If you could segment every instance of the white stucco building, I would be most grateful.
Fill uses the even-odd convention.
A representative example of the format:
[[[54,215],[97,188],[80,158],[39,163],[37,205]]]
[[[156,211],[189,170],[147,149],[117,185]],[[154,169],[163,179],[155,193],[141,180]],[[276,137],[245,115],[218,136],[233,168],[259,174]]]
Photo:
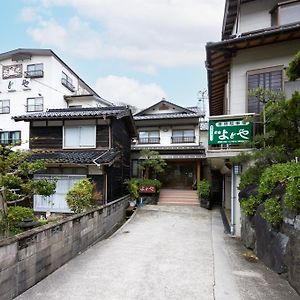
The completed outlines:
[[[222,196],[223,207],[228,213],[232,234],[240,236],[240,207],[238,201],[238,192],[237,188],[240,176],[238,168],[229,167],[227,159],[243,151],[249,151],[243,142],[249,142],[259,127],[253,123],[252,128],[242,126],[251,126],[241,123],[245,116],[250,114],[257,118],[262,110],[262,106],[256,98],[249,96],[249,91],[259,87],[265,88],[277,91],[282,90],[289,96],[296,90],[300,90],[299,81],[289,82],[285,73],[286,68],[289,62],[300,49],[300,1],[283,1],[267,0],[263,1],[251,0],[226,0],[222,32],[222,41],[207,44],[206,48],[207,54],[207,62],[210,112],[209,143],[207,154],[213,174],[213,180],[218,181],[219,192]],[[232,137],[239,135],[240,139],[233,140],[222,133],[231,133]],[[249,132],[247,137],[240,136],[243,132]]]
[[[4,53],[0,54],[0,68],[1,72],[0,85],[0,144],[9,144],[22,141],[22,148],[28,148],[29,131],[29,127],[28,123],[22,122],[14,122],[11,118],[12,116],[21,115],[25,113],[42,112],[52,108],[111,106],[111,103],[103,99],[87,84],[65,63],[50,49],[17,49]]]
[[[138,134],[138,139],[131,145],[132,173],[132,177],[138,177],[138,160],[142,158],[140,152],[145,149],[151,150],[159,152],[161,158],[165,160],[167,164],[165,171],[158,179],[162,182],[164,188],[190,190],[203,178],[203,172],[205,161],[205,146],[207,143],[207,130],[201,125],[200,120],[204,120],[204,116],[197,107],[191,107],[187,108],[179,106],[163,99],[157,103],[134,115],[134,119]]]

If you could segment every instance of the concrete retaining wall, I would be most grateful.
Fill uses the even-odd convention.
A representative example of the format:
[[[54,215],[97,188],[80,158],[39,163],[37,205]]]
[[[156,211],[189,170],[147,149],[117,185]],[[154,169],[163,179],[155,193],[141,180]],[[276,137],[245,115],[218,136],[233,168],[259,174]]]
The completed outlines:
[[[101,207],[80,215],[72,216],[58,222],[50,224],[37,228],[31,230],[14,237],[0,241],[0,300],[12,299],[32,286],[81,252],[88,248],[88,246],[106,237],[113,232],[118,225],[125,218],[125,210],[127,206],[129,198],[126,196]]]

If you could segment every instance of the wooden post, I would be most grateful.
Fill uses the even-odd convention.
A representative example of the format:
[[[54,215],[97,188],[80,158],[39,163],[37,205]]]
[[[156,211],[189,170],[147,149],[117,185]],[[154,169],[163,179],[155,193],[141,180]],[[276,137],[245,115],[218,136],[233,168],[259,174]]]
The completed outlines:
[[[196,164],[197,174],[196,172],[197,185],[200,181],[200,177],[201,173],[200,166],[200,160],[198,160],[197,159]]]

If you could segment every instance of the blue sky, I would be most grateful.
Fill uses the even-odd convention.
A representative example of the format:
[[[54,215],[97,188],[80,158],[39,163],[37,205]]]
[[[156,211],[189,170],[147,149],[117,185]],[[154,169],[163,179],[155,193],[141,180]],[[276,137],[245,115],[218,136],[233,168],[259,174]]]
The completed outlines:
[[[0,52],[5,52],[17,48],[50,48],[57,54],[94,89],[104,98],[116,103],[123,102],[142,108],[149,106],[165,97],[167,100],[183,106],[192,106],[197,104],[197,91],[207,89],[206,72],[204,65],[205,57],[205,44],[209,41],[219,41],[225,0],[113,0],[11,0],[5,2],[0,21],[2,32],[2,41],[0,45]]]

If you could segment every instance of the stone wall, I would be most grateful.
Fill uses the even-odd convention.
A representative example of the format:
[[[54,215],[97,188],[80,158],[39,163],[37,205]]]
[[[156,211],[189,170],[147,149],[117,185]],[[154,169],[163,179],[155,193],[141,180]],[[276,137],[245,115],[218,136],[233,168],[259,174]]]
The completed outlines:
[[[248,248],[252,249],[261,260],[270,268],[279,274],[285,274],[289,282],[300,295],[300,215],[291,215],[285,214],[283,223],[276,228],[273,227],[269,224],[261,217],[260,213],[263,209],[263,203],[257,210],[256,214],[251,218],[243,216],[242,219],[242,243]]]
[[[101,207],[85,213],[68,217],[58,222],[39,227],[23,233],[11,238],[0,241],[0,300],[12,299],[20,294],[57,269],[79,253],[85,250],[92,244],[110,235],[124,219],[125,213],[129,198],[125,196]]]

